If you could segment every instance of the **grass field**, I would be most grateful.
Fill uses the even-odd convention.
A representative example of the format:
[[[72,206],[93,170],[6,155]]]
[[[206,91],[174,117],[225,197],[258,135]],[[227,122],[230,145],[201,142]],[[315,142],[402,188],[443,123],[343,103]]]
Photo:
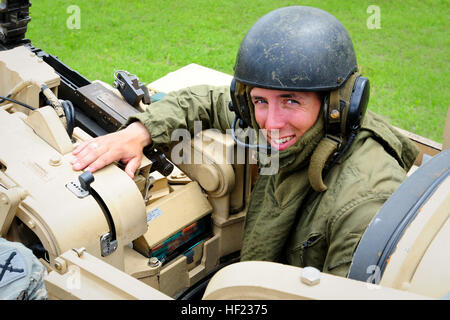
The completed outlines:
[[[35,46],[58,57],[65,63],[91,80],[99,79],[112,84],[114,70],[123,69],[138,75],[141,81],[148,83],[190,63],[197,63],[232,75],[235,57],[241,40],[252,24],[261,16],[278,7],[301,4],[321,8],[336,16],[347,28],[353,40],[359,65],[364,75],[371,79],[371,94],[370,109],[388,118],[394,125],[436,141],[442,142],[442,132],[449,103],[449,36],[448,25],[450,13],[448,0],[358,1],[321,0],[317,1],[257,0],[115,0],[36,0],[30,9],[32,20],[29,25],[27,35]],[[70,28],[76,20],[71,20],[76,12],[67,10],[72,4],[79,7],[79,28]],[[367,10],[370,5],[378,6],[380,19],[376,21],[376,12]],[[372,28],[378,21],[380,28]]]

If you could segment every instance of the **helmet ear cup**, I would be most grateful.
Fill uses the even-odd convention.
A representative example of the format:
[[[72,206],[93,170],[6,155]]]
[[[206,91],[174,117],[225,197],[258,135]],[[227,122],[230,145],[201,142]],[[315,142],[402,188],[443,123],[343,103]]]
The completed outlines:
[[[244,128],[251,126],[251,118],[249,108],[250,108],[247,97],[246,90],[244,85],[238,82],[233,77],[230,87],[230,92],[231,100],[228,106],[229,110],[235,113],[239,120],[239,127]]]
[[[237,113],[238,111],[236,97],[235,95],[236,91],[236,81],[234,77],[230,85],[230,94],[231,100],[229,103],[228,107],[230,111]]]
[[[331,135],[344,140],[349,137],[352,133],[356,133],[360,126],[366,112],[370,94],[370,83],[368,79],[359,75],[359,72],[351,75],[345,84],[338,89],[330,92],[324,101],[325,120],[326,120],[325,128],[326,134]]]
[[[348,135],[351,131],[356,130],[361,126],[362,119],[363,119],[366,112],[370,94],[370,84],[369,79],[361,76],[356,79],[350,99],[345,121],[344,130],[345,130],[344,134]]]

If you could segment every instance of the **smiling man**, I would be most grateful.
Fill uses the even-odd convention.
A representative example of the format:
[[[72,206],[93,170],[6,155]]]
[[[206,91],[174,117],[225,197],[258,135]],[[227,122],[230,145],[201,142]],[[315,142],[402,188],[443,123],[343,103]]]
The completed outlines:
[[[344,276],[348,274],[353,255],[361,237],[371,220],[387,199],[404,180],[418,153],[414,145],[380,118],[366,109],[369,95],[369,81],[359,74],[352,42],[345,28],[335,17],[319,9],[300,6],[277,9],[260,18],[249,30],[242,42],[236,60],[234,78],[230,87],[196,86],[169,93],[164,99],[151,105],[145,112],[129,118],[126,129],[82,143],[74,152],[73,169],[78,170],[87,169],[93,172],[118,159],[127,164],[125,170],[132,178],[142,159],[142,150],[146,145],[165,146],[171,142],[171,134],[175,129],[186,128],[193,134],[194,121],[202,121],[203,129],[216,128],[224,132],[237,123],[263,132],[271,148],[275,149],[279,160],[278,170],[269,176],[260,174],[253,189],[246,218],[241,260],[260,260],[282,262],[302,267],[313,266],[324,272]]]
[[[253,88],[250,94],[254,109],[256,121],[265,134],[266,139],[270,143],[272,147],[280,151],[284,150],[295,143],[305,132],[311,128],[316,121],[320,111],[321,101],[317,93],[311,92],[289,92],[259,88]]]

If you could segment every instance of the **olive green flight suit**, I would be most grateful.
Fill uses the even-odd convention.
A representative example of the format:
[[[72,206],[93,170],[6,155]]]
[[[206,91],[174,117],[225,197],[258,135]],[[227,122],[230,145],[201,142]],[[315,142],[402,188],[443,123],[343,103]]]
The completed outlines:
[[[378,116],[368,111],[361,129],[350,148],[323,179],[328,188],[325,192],[318,193],[311,190],[307,172],[309,161],[314,150],[324,135],[323,117],[319,116],[314,126],[303,135],[295,144],[279,153],[279,171],[272,175],[259,175],[253,190],[247,214],[241,256],[241,260],[259,260],[281,262],[301,267],[312,266],[324,272],[342,276],[347,276],[354,252],[361,237],[371,220],[386,200],[404,180],[418,153],[414,144],[400,134]],[[168,145],[171,141],[171,133],[178,128],[187,128],[193,133],[194,121],[202,121],[202,129],[215,128],[224,131],[230,128],[235,115],[227,109],[230,99],[229,88],[203,85],[184,89],[169,94],[162,100],[151,105],[145,112],[129,118],[128,122],[141,121],[149,130],[154,146]]]

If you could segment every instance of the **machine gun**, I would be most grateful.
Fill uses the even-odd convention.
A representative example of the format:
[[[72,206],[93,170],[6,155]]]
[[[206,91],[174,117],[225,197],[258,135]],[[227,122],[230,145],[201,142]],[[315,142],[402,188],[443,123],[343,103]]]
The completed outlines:
[[[2,0],[0,4],[0,48],[5,49],[29,42],[29,40],[24,38],[27,30],[27,26],[31,19],[29,15],[29,9],[31,5],[30,1],[26,0]]]
[[[8,97],[0,108],[1,153],[0,192],[10,205],[1,208],[1,235],[11,241],[19,241],[28,246],[48,269],[47,287],[52,298],[88,298],[104,280],[104,268],[113,268],[116,278],[131,281],[129,287],[111,285],[118,280],[107,279],[110,294],[124,297],[146,297],[140,293],[129,294],[135,287],[142,288],[147,296],[188,298],[201,293],[212,273],[238,258],[248,196],[250,177],[245,164],[221,164],[222,154],[205,154],[206,163],[181,166],[175,169],[162,152],[154,149],[147,150],[133,181],[122,171],[120,163],[111,165],[86,178],[71,169],[70,160],[74,146],[84,140],[116,130],[125,123],[126,117],[139,111],[124,100],[113,88],[98,82],[91,82],[62,63],[58,58],[28,44],[0,51],[1,96]],[[221,147],[210,150],[225,150],[227,154],[233,154],[234,143],[231,138],[210,132],[203,135],[206,139],[193,139],[191,154],[202,152],[202,145],[213,141]],[[96,280],[81,291],[70,290],[65,285],[71,268],[81,268],[81,277],[95,274]],[[64,110],[60,117],[53,106],[47,106],[50,101],[69,101],[74,105],[75,123],[70,137]],[[90,259],[96,266],[92,269],[84,264],[83,259]],[[49,99],[42,95],[42,86],[36,84],[44,84],[49,93]]]

